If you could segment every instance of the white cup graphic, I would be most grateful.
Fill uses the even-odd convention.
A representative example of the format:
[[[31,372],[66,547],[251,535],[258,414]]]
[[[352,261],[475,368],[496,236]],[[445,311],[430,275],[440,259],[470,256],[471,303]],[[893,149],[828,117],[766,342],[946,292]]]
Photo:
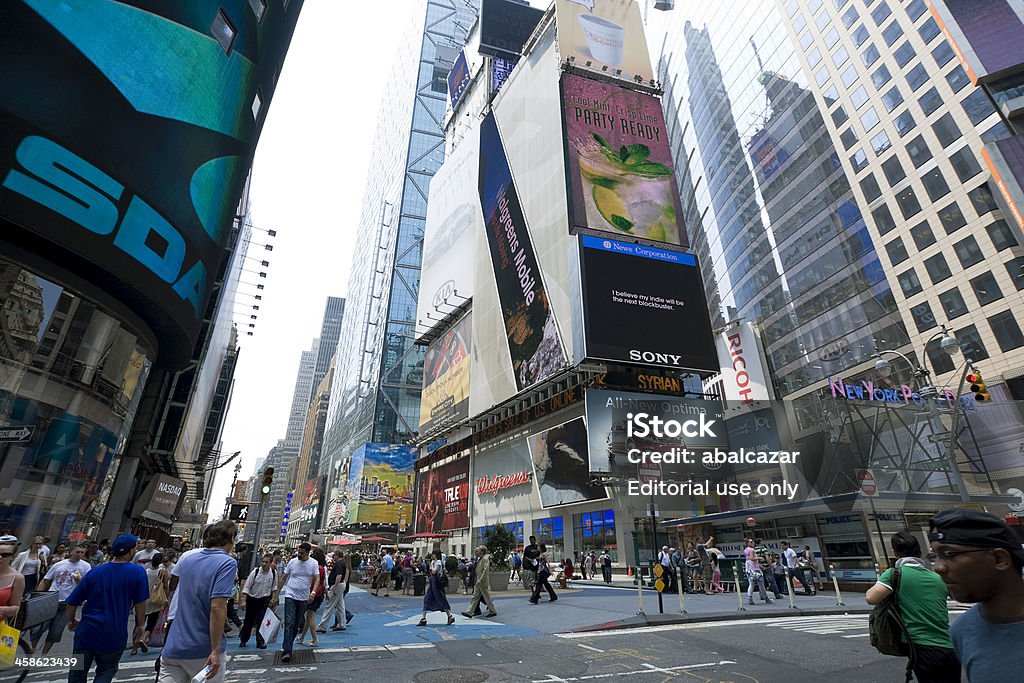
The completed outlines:
[[[582,14],[578,17],[588,44],[590,52],[594,59],[609,66],[617,67],[622,65],[625,34],[624,28],[618,24],[600,17],[586,14]]]

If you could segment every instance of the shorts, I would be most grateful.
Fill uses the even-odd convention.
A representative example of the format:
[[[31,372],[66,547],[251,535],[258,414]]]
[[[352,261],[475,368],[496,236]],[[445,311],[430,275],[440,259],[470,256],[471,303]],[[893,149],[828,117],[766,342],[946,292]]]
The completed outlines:
[[[308,603],[307,611],[311,611],[315,612],[322,606],[324,599],[324,595],[320,595],[315,597],[313,601]]]

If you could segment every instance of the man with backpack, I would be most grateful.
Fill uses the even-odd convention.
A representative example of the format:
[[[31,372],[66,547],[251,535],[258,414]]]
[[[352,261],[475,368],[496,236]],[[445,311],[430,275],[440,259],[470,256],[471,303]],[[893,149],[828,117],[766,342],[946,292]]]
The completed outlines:
[[[879,605],[887,598],[893,596],[905,630],[904,638],[909,639],[908,656],[908,681],[911,669],[920,683],[960,682],[960,667],[949,634],[949,622],[946,602],[947,590],[940,576],[926,567],[920,559],[921,547],[915,536],[907,530],[892,535],[890,546],[897,559],[895,566],[886,569],[865,595],[868,604]],[[872,634],[872,644],[877,646],[879,635],[875,625]],[[873,624],[880,624],[882,620],[874,619]]]
[[[256,629],[256,640],[258,649],[266,649],[266,643],[260,631],[260,627],[271,600],[277,596],[277,570],[271,554],[265,554],[261,565],[253,569],[246,580],[239,596],[239,604],[245,611],[245,616],[240,632],[240,647],[246,646],[254,628]]]

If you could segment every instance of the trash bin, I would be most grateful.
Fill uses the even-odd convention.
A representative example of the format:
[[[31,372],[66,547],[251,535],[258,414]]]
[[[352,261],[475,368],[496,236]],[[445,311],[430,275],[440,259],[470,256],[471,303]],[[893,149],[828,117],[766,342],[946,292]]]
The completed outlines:
[[[417,574],[413,576],[413,582],[414,596],[422,596],[425,594],[427,577],[425,574]]]

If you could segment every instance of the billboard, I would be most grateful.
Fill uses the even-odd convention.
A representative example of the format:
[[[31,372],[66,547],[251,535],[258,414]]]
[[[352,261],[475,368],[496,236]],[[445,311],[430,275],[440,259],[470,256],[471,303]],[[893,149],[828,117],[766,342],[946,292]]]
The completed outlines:
[[[607,499],[607,490],[602,486],[591,485],[590,479],[588,432],[583,418],[579,417],[563,424],[530,436],[528,440],[534,473],[534,480],[537,485],[542,505],[544,508],[586,501]]]
[[[415,533],[437,533],[469,527],[469,489],[470,459],[465,457],[435,469],[418,471],[416,477],[417,489]]]
[[[491,61],[491,93],[497,93],[508,79],[515,67],[517,62],[514,60],[495,57]]]
[[[274,76],[286,50],[298,11],[268,14],[261,26],[252,12],[236,12],[230,47],[219,44],[217,26],[224,13],[219,2],[28,2],[5,3],[0,27],[0,171],[0,222],[4,222],[4,237],[36,251],[44,244],[46,257],[115,295],[151,327],[160,341],[161,360],[177,366],[190,359],[215,278],[219,272],[239,196],[274,86]]]
[[[516,383],[520,391],[536,383],[565,366],[566,360],[515,184],[494,116],[492,111],[481,123],[479,191],[492,266]]]
[[[695,256],[583,235],[580,242],[585,357],[589,359],[676,368],[702,372],[718,372],[720,367],[715,348],[702,280]]]
[[[632,81],[636,77],[648,82],[654,79],[639,7],[634,0],[556,0],[555,5],[560,57],[563,62],[570,59],[575,67],[594,71]]]
[[[317,476],[306,481],[301,490],[297,504],[293,503],[298,509],[291,514],[291,518],[297,518],[299,523],[298,532],[302,535],[309,534],[316,530],[323,482],[323,477]]]
[[[682,209],[674,175],[672,156],[661,104],[656,97],[568,73],[562,76],[563,117],[566,139],[567,168],[571,192],[570,205],[570,228],[595,230],[623,237],[635,237],[682,246],[688,244],[681,223]]]
[[[752,401],[769,400],[771,395],[762,360],[759,337],[756,329],[752,323],[743,323],[737,327],[726,330],[717,335],[715,342],[716,349],[719,360],[724,389],[724,397],[726,401],[747,403]]]
[[[525,439],[520,438],[505,442],[495,447],[478,451],[473,460],[473,481],[472,504],[474,526],[485,526],[530,518],[540,505],[537,490],[533,483],[533,470],[528,446]]]
[[[591,472],[629,479],[637,479],[639,463],[630,462],[631,450],[666,452],[672,449],[704,450],[727,449],[729,443],[720,402],[643,393],[587,389],[585,395],[586,415],[589,434],[589,467]],[[646,413],[649,421],[656,417],[666,420],[703,420],[714,435],[669,437],[632,433],[627,428],[628,416]],[[689,477],[715,479],[725,476],[731,471],[728,465],[703,464],[699,456],[694,464],[676,463],[661,463],[665,480],[687,481]]]
[[[424,242],[417,310],[417,334],[422,335],[431,329],[462,303],[473,296],[476,258],[477,237],[483,232],[483,222],[477,190],[479,170],[479,127],[474,127],[469,130],[456,148],[447,157],[431,181],[424,231]]]
[[[524,45],[537,26],[544,12],[515,0],[483,0],[480,11],[480,36],[479,53],[514,60],[521,54]]]
[[[348,524],[373,523],[398,524],[402,519],[411,520],[413,512],[413,464],[416,452],[411,446],[373,443],[367,443],[358,447],[352,455],[348,478]]]
[[[165,474],[157,474],[148,484],[137,500],[132,512],[133,517],[137,518],[145,511],[169,518],[175,515],[181,502],[187,493],[187,486],[184,481]]]
[[[468,417],[469,411],[470,377],[470,360],[472,317],[471,311],[430,344],[425,354],[423,384],[420,406],[420,433],[425,434]]]
[[[456,108],[471,79],[470,71],[464,49],[456,59],[453,66],[448,75],[447,79],[449,95],[452,108]]]

